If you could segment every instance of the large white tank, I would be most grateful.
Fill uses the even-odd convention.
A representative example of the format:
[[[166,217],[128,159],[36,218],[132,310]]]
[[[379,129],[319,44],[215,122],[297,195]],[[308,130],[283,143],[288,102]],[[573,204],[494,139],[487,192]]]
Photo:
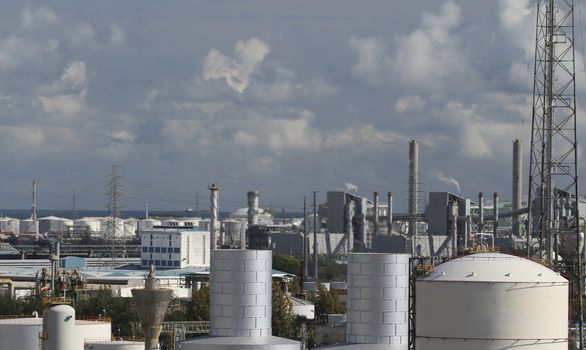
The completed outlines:
[[[29,219],[23,219],[25,220],[20,220],[20,232],[22,232],[33,233],[31,232],[37,233],[38,231],[38,222],[37,220]]]
[[[89,341],[84,344],[84,350],[144,350],[145,345],[144,342],[124,341]]]
[[[272,287],[272,250],[212,250],[212,261],[210,271],[210,334],[214,336],[254,336],[258,337],[271,335],[271,315],[272,305],[271,301]]]
[[[396,349],[407,349],[408,345],[409,276],[409,254],[402,254],[351,253],[348,257],[348,305],[347,342],[352,344],[394,344]]]
[[[271,322],[272,302],[272,250],[227,250],[213,250],[211,254],[210,283],[210,336],[197,338],[193,340],[180,343],[176,348],[186,350],[300,350],[299,342],[272,336]]]
[[[38,219],[39,223],[39,233],[62,233],[66,231],[67,227],[73,225],[73,220],[52,216],[42,218]]]
[[[43,350],[76,350],[75,343],[76,336],[75,331],[75,311],[71,306],[65,305],[57,305],[49,307],[46,311],[46,319],[44,323],[45,327],[43,332],[46,337],[43,342]]]
[[[438,266],[432,274],[416,281],[416,346],[417,350],[490,350],[505,349],[568,350],[568,281],[557,273],[539,264],[523,258],[509,255],[493,253],[481,253],[454,259]]]
[[[78,226],[86,226],[88,227],[90,232],[93,233],[97,233],[101,231],[101,226],[102,228],[101,220],[98,218],[87,217],[75,220],[74,221],[73,225]]]
[[[4,217],[0,218],[0,232],[11,232],[17,235],[20,233],[20,220],[13,218]]]
[[[12,350],[21,349],[25,350],[32,349],[36,350],[39,349],[40,343],[39,335],[42,330],[42,318],[21,318],[19,319],[0,319],[0,350]]]

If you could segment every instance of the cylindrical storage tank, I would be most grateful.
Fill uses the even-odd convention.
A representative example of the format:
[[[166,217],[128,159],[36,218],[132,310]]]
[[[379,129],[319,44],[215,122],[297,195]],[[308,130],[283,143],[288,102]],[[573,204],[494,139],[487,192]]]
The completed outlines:
[[[20,232],[27,232],[29,233],[34,232],[38,232],[38,221],[36,220],[30,219],[20,220]]]
[[[262,337],[271,336],[272,332],[271,325],[271,318],[272,306],[271,302],[272,288],[272,251],[256,250],[229,250],[212,250],[211,255],[210,280],[210,335],[215,336],[248,337]]]
[[[19,231],[20,225],[20,220],[17,219],[4,217],[5,218],[0,218],[0,232],[11,232],[17,235],[19,234],[20,230]]]
[[[510,255],[493,253],[481,253],[458,258],[437,266],[434,272],[416,282],[416,349],[421,350],[494,350],[498,349],[549,350],[568,350],[568,281],[556,272],[530,260]]]
[[[39,349],[40,343],[39,335],[42,330],[42,318],[21,318],[19,319],[4,319],[0,320],[0,350],[32,349]]]
[[[65,305],[56,305],[50,307],[45,311],[47,312],[44,333],[46,334],[46,338],[43,343],[43,350],[80,350],[75,347],[76,332],[75,334],[75,311],[71,306]]]
[[[46,217],[38,219],[39,223],[39,232],[44,233],[62,233],[66,231],[66,226],[71,226],[73,223],[73,221],[68,219],[51,216],[50,217]]]
[[[144,342],[124,341],[89,341],[84,344],[84,350],[144,350],[145,345]]]
[[[357,344],[394,344],[396,349],[408,349],[409,277],[409,254],[351,253],[348,258],[348,303],[347,342]]]
[[[83,219],[78,219],[73,222],[74,226],[87,226],[90,232],[95,233],[100,232],[101,230],[101,222],[99,219],[95,218],[81,218]]]

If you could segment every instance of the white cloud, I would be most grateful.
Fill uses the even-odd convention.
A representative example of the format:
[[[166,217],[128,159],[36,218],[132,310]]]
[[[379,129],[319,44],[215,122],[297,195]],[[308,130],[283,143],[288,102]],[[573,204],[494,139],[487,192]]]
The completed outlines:
[[[399,142],[403,142],[408,139],[404,136],[389,130],[377,130],[373,125],[363,125],[365,126],[347,127],[340,130],[334,129],[326,131],[324,143],[325,147],[330,148],[341,148],[350,146],[375,147],[384,147],[391,143]]]
[[[352,68],[353,75],[366,82],[374,85],[378,85],[387,80],[389,75],[392,62],[387,52],[386,45],[382,38],[360,38],[352,37],[349,41],[349,45],[358,54],[358,60]]]
[[[418,112],[424,110],[427,104],[425,100],[421,96],[417,95],[405,95],[398,98],[396,102],[394,107],[395,111],[401,113],[409,111],[413,111]]]
[[[72,61],[65,69],[59,80],[53,82],[47,86],[40,88],[41,92],[45,95],[39,97],[44,111],[48,113],[61,114],[72,114],[80,112],[85,107],[85,99],[87,92],[87,83],[88,85],[85,62],[80,61]],[[64,93],[66,92],[75,92],[73,93]]]
[[[42,27],[54,24],[59,21],[59,16],[52,10],[44,6],[36,7],[27,6],[20,15],[21,24],[20,25],[23,30],[30,31]]]
[[[126,40],[126,36],[123,30],[119,26],[115,24],[111,24],[110,27],[110,37],[109,41],[112,46],[121,46],[125,44]]]
[[[264,42],[256,38],[252,38],[246,41],[238,41],[234,49],[235,59],[229,57],[214,49],[210,50],[205,59],[202,70],[202,75],[205,80],[209,80],[224,79],[230,88],[239,93],[243,93],[249,84],[250,77],[258,66],[265,58],[270,50],[269,46]]]
[[[58,40],[50,39],[44,42],[36,41],[23,37],[12,35],[4,39],[0,40],[0,72],[6,72],[27,64],[33,62],[39,62],[56,51],[59,46]]]

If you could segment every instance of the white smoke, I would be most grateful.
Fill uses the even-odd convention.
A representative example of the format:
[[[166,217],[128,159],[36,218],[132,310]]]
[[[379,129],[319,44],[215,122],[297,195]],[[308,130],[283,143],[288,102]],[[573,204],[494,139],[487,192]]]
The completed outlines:
[[[452,177],[446,176],[441,172],[440,171],[437,175],[437,178],[442,182],[446,184],[455,186],[459,194],[461,191],[460,185],[458,181]]]
[[[357,194],[358,192],[358,187],[355,185],[351,183],[348,182],[344,184],[345,188],[345,189],[347,192]]]

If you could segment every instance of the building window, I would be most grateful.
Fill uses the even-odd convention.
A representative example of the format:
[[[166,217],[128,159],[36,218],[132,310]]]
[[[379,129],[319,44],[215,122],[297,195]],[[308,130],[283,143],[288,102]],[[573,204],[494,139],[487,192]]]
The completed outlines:
[[[160,247],[155,247],[155,253],[160,253]]]
[[[161,266],[167,266],[167,261],[163,260],[161,262]]]
[[[152,256],[152,252],[150,255],[150,259],[154,258]]]
[[[180,267],[180,262],[178,261],[174,261],[174,266],[178,267],[179,265]]]
[[[174,247],[174,253],[180,253],[180,248],[176,247],[175,249]]]
[[[149,260],[148,265],[150,265],[148,266],[153,265],[153,260]]]
[[[142,247],[142,252],[146,253],[147,251],[148,253],[148,247]]]
[[[154,252],[154,248],[153,247],[149,247],[149,250],[148,250],[150,253]]]
[[[169,254],[169,259],[172,259],[171,254]]]
[[[142,260],[141,263],[142,266],[147,266],[148,262],[148,260]]]
[[[160,263],[161,265],[161,261],[159,260],[155,260],[155,266],[161,266]]]
[[[161,253],[166,253],[167,252],[167,248],[165,247],[161,247]]]

